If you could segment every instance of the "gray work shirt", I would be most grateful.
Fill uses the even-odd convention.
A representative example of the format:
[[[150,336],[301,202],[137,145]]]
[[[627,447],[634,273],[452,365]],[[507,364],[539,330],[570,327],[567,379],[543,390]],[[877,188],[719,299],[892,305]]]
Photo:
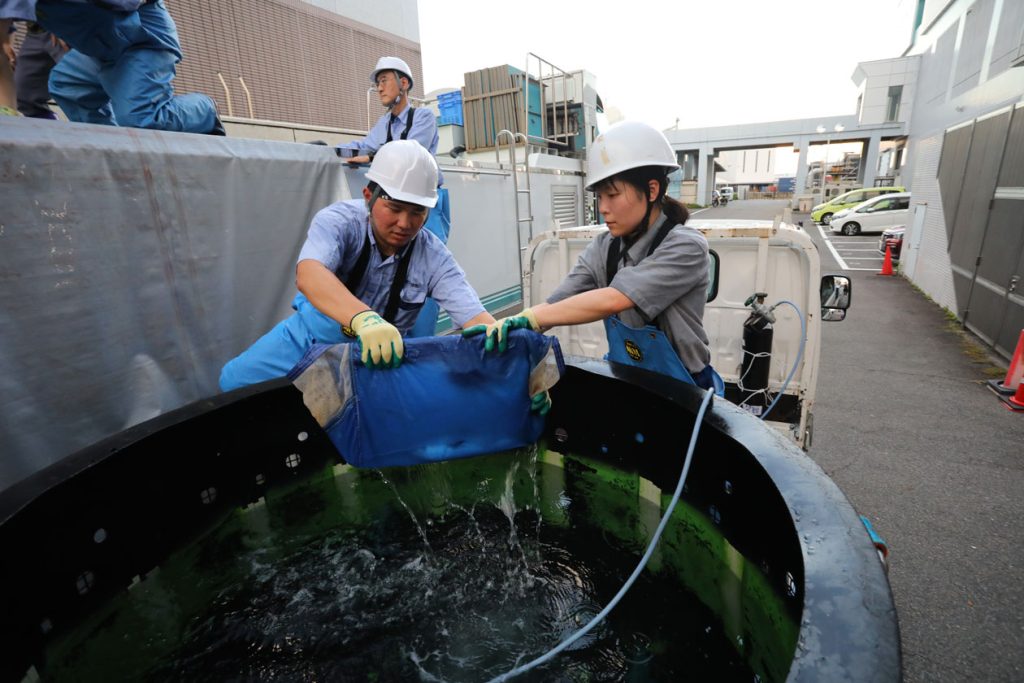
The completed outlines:
[[[709,281],[709,253],[707,239],[695,229],[677,224],[651,255],[647,256],[651,242],[666,218],[663,213],[656,222],[624,253],[617,272],[610,285],[634,302],[635,307],[619,314],[620,319],[629,326],[640,327],[653,322],[665,333],[683,363],[691,374],[700,373],[710,361],[709,341],[702,323]],[[554,303],[576,294],[609,286],[607,279],[607,258],[612,236],[606,231],[595,238],[580,256],[574,268],[548,299],[548,303]]]

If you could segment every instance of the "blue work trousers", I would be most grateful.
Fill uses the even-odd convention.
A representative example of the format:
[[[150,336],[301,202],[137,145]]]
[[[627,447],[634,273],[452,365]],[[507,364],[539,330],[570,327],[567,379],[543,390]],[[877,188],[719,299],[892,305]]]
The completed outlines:
[[[37,7],[40,23],[66,41],[73,48],[50,73],[49,91],[70,121],[184,132],[210,133],[216,125],[216,108],[211,98],[201,94],[174,95],[172,83],[181,54],[175,24],[161,1],[144,4],[136,12],[121,12],[92,5],[54,0],[40,0]]]
[[[342,334],[341,325],[316,309],[303,294],[298,294],[291,305],[296,312],[276,325],[241,354],[227,363],[222,369],[219,382],[222,391],[228,391],[287,375],[292,369],[315,344],[333,344],[356,341]]]

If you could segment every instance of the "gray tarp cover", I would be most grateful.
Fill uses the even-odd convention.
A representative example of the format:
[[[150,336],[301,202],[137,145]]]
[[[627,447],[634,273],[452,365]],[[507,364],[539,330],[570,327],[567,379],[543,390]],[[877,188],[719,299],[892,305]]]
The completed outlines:
[[[0,489],[75,451],[137,423],[217,392],[220,366],[290,312],[289,303],[295,293],[293,265],[313,214],[320,208],[350,195],[351,170],[343,169],[330,147],[193,135],[1,117],[0,126]]]

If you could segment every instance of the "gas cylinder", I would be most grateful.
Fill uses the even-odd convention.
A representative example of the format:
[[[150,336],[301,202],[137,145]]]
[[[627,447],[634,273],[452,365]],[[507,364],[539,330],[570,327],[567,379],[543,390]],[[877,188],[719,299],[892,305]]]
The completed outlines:
[[[743,324],[743,355],[741,366],[739,386],[742,391],[742,405],[755,414],[760,415],[769,404],[767,395],[763,392],[768,386],[775,318],[773,313],[763,302],[766,294],[758,293],[746,301],[747,305],[752,307],[752,311]]]

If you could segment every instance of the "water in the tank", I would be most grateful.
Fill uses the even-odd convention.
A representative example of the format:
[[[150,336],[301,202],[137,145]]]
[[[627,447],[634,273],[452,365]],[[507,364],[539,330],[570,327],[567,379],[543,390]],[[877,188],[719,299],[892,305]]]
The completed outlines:
[[[53,644],[39,672],[44,680],[485,681],[545,652],[587,622],[614,595],[637,562],[661,512],[635,476],[620,475],[582,459],[541,454],[534,450],[420,467],[381,471],[335,468],[232,515],[123,594],[102,613]],[[580,681],[777,680],[785,677],[797,633],[751,565],[725,562],[707,550],[711,526],[684,505],[676,514],[648,571],[602,624],[558,658],[520,678],[529,681]]]

